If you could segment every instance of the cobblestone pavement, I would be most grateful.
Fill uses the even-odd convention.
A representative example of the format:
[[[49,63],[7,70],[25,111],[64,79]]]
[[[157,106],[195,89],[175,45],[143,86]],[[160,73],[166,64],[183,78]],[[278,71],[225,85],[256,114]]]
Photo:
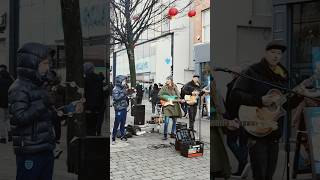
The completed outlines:
[[[210,179],[210,139],[209,120],[202,119],[201,124],[201,133],[202,141],[205,141],[204,154],[202,157],[188,158],[181,156],[179,152],[176,151],[174,145],[174,139],[162,140],[162,134],[156,133],[147,133],[140,136],[134,136],[126,142],[119,141],[118,139],[115,145],[111,145],[110,152],[111,161],[110,166],[111,170],[110,179],[115,180],[151,180],[155,179],[164,180],[188,179],[197,180],[206,180]],[[151,108],[148,101],[143,102],[146,106],[146,121],[150,119],[151,115]],[[110,128],[113,128],[114,114],[114,110],[111,108]],[[128,112],[127,124],[133,124],[133,119]],[[153,148],[154,145],[165,146],[165,147],[157,149]],[[185,118],[177,120],[182,122],[186,122],[189,120]],[[195,124],[196,130],[198,130],[198,123]]]
[[[129,138],[127,142],[117,141],[116,145],[111,145],[111,163],[110,161],[111,171],[110,178],[113,180],[151,180],[155,179],[172,180],[184,179],[205,180],[209,179],[210,161],[210,157],[209,144],[205,144],[204,156],[193,158],[187,158],[180,155],[170,143],[174,143],[174,139],[170,139],[166,141],[161,140],[162,136],[155,133],[149,133],[142,136]],[[162,143],[170,147],[153,149],[153,145],[161,145]]]

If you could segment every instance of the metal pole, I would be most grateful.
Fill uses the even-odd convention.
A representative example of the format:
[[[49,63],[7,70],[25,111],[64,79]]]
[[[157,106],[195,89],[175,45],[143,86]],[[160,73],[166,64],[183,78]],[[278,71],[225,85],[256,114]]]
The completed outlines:
[[[10,0],[9,3],[9,71],[16,79],[17,74],[16,73],[16,66],[17,52],[19,45],[19,7],[20,1],[18,0]]]
[[[171,64],[172,62],[171,67],[171,75],[173,79],[173,73],[174,59],[174,33],[171,33],[171,57],[172,59]]]
[[[113,52],[113,83],[115,83],[116,75],[116,68],[117,64],[116,66],[116,60],[117,52]]]

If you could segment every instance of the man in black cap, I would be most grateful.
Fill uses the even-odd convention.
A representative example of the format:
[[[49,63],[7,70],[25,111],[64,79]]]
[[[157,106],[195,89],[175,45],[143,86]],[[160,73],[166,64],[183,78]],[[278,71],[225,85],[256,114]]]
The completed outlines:
[[[194,72],[192,80],[186,84],[185,85],[182,89],[182,93],[185,95],[187,95],[191,96],[190,101],[188,99],[186,102],[189,106],[189,113],[188,111],[189,117],[189,128],[194,131],[194,124],[197,112],[198,97],[202,96],[205,93],[201,91],[200,87],[201,87],[199,79],[199,74],[195,73]]]
[[[278,145],[279,139],[282,135],[283,125],[283,118],[278,118],[278,129],[263,137],[258,137],[251,135],[248,136],[248,145],[253,176],[253,180],[271,180],[276,168],[278,158],[279,144]],[[289,80],[288,77],[288,72],[285,67],[279,64],[286,47],[282,41],[275,40],[266,45],[264,56],[261,61],[248,67],[249,68],[243,72],[248,76],[280,86],[284,87],[288,87]],[[231,92],[230,97],[236,103],[235,106],[240,106],[242,105],[260,107],[268,107],[277,101],[276,97],[272,95],[265,95],[274,87],[248,79],[241,77],[239,77],[235,83],[234,87]],[[294,96],[290,98],[290,104],[285,103],[282,107],[289,110],[295,107],[300,103],[302,99],[301,97]],[[239,111],[238,111],[231,115],[239,118]]]

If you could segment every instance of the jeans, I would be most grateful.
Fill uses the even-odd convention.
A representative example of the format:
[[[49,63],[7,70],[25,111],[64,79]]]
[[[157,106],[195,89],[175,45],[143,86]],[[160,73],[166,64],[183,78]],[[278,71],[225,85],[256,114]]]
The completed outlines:
[[[43,152],[34,154],[17,154],[16,157],[17,171],[16,180],[52,180],[54,164],[54,157],[52,151],[45,151],[47,152]]]
[[[279,149],[279,145],[277,141],[265,140],[266,139],[258,140],[249,139],[249,143],[248,143],[250,158],[252,171],[253,173],[253,179],[256,180],[272,180],[272,178],[275,172],[277,163]]]
[[[164,137],[167,137],[168,129],[169,119],[172,119],[173,122],[172,127],[171,134],[176,134],[176,118],[171,118],[167,116],[165,116],[164,121]]]
[[[113,130],[112,135],[112,140],[115,141],[119,125],[120,125],[120,127],[121,137],[125,136],[125,125],[126,121],[127,111],[125,108],[124,110],[116,111],[115,112],[115,118]]]
[[[192,105],[194,106],[189,106],[189,128],[193,130],[194,130],[194,124],[197,113],[197,105]]]
[[[239,163],[239,167],[244,166],[247,164],[248,160],[248,151],[247,142],[248,144],[247,136],[245,131],[242,127],[238,130],[227,133],[227,142],[228,146],[235,156]]]
[[[7,136],[7,134],[9,130],[10,125],[9,122],[8,113],[8,109],[6,108],[0,108],[0,138],[6,138]]]

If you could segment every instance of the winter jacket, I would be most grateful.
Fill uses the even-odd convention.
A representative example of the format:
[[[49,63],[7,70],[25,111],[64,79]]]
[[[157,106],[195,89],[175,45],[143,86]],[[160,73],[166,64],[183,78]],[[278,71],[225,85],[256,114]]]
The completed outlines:
[[[115,111],[119,111],[122,110],[127,109],[128,105],[128,99],[127,94],[126,87],[123,86],[122,83],[126,78],[125,76],[120,75],[116,77],[115,81],[115,85],[112,91],[113,104]]]
[[[159,91],[161,90],[157,89],[153,89],[151,92],[151,96],[150,94],[151,98],[151,102],[154,103],[158,103],[159,101]]]
[[[11,117],[10,120],[13,138],[13,146],[16,154],[31,154],[46,151],[52,151],[55,147],[55,136],[52,123],[52,113],[49,108],[48,92],[42,87],[42,79],[38,72],[38,66],[40,62],[48,56],[49,51],[47,47],[40,44],[30,43],[23,46],[18,52],[18,63],[17,72],[18,78],[11,86],[9,89],[9,112]]]
[[[171,88],[167,85],[166,85],[162,87],[159,93],[160,99],[166,101],[168,101],[169,100],[167,96],[176,96],[177,100],[178,98],[179,100],[180,94],[176,85],[174,85],[174,88]],[[174,103],[174,106],[170,106],[163,107],[163,112],[165,116],[172,117],[182,117],[182,113],[181,111],[180,104],[178,103]]]
[[[262,96],[266,95],[270,89],[276,89],[269,85],[263,84],[243,77],[239,77],[235,84],[230,96],[230,97],[234,102],[238,102],[240,106],[241,105],[263,107],[262,100]],[[249,67],[244,73],[249,76],[254,78],[272,83],[276,85],[284,87],[288,87],[288,80],[287,76],[283,77],[273,72],[270,68],[268,64],[264,58],[258,63],[254,64]],[[283,122],[283,117],[278,120],[278,129],[267,136],[261,138],[261,139],[272,140],[278,140],[282,136]],[[296,96],[290,97],[290,104],[284,103],[283,108],[287,110],[287,111],[294,108],[299,105],[303,98]],[[286,69],[280,63],[279,65],[283,70],[287,74],[288,74]],[[256,137],[251,136],[255,139]],[[238,113],[236,116],[238,117]]]
[[[88,74],[86,74],[85,81],[85,90],[84,88],[86,101],[85,104],[85,110],[88,110],[92,112],[101,112],[104,108],[104,99],[103,84],[103,80],[99,75],[94,73],[95,72],[91,72]]]
[[[194,81],[191,81],[189,82],[183,86],[182,91],[183,94],[186,95],[192,95],[192,92],[195,91],[200,91],[199,97],[203,95],[204,93],[205,92],[201,92],[201,88],[199,84],[199,86],[194,83]],[[198,105],[197,104],[197,103],[193,105],[194,106]]]
[[[9,88],[13,82],[13,80],[10,76],[10,74],[6,71],[4,70],[0,72],[0,108],[8,108],[8,92]]]

